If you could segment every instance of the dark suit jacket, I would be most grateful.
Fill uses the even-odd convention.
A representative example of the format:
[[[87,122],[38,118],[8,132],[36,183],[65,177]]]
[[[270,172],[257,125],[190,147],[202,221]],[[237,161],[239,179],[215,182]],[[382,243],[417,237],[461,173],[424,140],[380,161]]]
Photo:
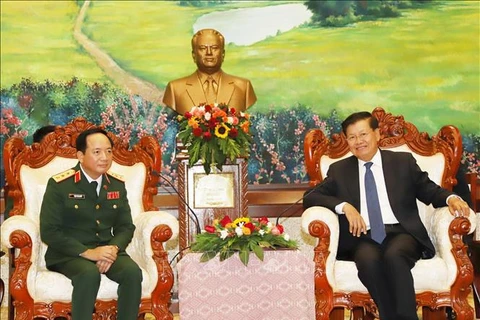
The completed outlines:
[[[384,175],[389,201],[394,214],[401,225],[422,244],[424,249],[423,258],[430,258],[434,256],[435,249],[419,216],[416,198],[427,205],[431,204],[435,207],[446,206],[446,198],[453,193],[440,187],[428,178],[428,174],[419,168],[413,156],[407,152],[396,152],[383,150],[381,152]],[[348,202],[360,212],[360,194],[358,164],[358,159],[353,156],[334,163],[330,167],[326,178],[313,192],[306,196],[303,202],[305,208],[313,206],[324,206],[335,212],[335,206],[343,202]],[[339,215],[340,228],[339,255],[349,251],[358,239],[351,235],[348,230],[348,221],[344,215]]]
[[[98,198],[96,193],[82,172],[78,163],[76,167],[53,177],[49,180],[42,204],[40,215],[40,232],[42,241],[48,245],[45,257],[47,267],[58,263],[67,261],[73,257],[77,258],[84,251],[103,245],[117,245],[123,252],[132,239],[135,228],[133,224],[124,182],[109,174],[104,174]]]
[[[213,103],[216,101],[207,101],[203,89],[203,87],[198,78],[197,72],[194,72],[192,75],[169,82],[164,94],[163,101],[166,105],[174,110],[178,113],[183,115],[185,112],[190,111],[193,106],[197,106],[202,103]],[[249,80],[227,74],[223,72],[222,73],[217,91],[217,103],[225,103],[234,108],[240,111],[244,111],[256,102],[256,96],[252,86]]]

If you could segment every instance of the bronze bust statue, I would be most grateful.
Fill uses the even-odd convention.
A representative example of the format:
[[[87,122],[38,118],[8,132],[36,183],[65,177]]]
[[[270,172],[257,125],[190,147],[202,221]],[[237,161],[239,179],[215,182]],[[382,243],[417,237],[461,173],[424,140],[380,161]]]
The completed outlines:
[[[180,114],[190,111],[192,107],[204,103],[225,103],[239,111],[244,111],[256,102],[256,96],[253,88],[249,80],[224,73],[221,68],[225,54],[224,44],[225,44],[224,38],[221,33],[213,29],[203,29],[196,32],[191,41],[192,47],[192,57],[197,66],[197,70],[191,75],[178,79],[169,82],[166,88],[163,99],[163,103]]]

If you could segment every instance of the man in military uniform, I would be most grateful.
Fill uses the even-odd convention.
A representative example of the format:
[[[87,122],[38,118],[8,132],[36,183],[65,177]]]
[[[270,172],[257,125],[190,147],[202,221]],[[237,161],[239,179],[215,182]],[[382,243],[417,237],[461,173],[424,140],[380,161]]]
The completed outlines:
[[[107,171],[111,168],[113,142],[101,128],[96,128],[83,131],[76,140],[77,157],[79,162],[75,167],[49,179],[40,214],[40,227],[41,239],[49,246],[45,256],[47,268],[63,274],[71,280],[73,286],[72,303],[72,320],[91,320],[95,302],[100,284],[100,275],[104,274],[110,279],[118,283],[118,320],[133,320],[137,319],[141,295],[142,274],[140,268],[124,251],[133,237],[135,226],[133,225],[124,182],[120,176]]]

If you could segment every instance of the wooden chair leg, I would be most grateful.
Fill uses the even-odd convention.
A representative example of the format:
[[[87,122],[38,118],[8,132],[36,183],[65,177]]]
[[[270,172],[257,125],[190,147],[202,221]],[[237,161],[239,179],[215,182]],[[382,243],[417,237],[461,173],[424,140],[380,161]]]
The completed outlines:
[[[367,311],[364,317],[365,320],[374,320],[375,318],[376,317],[372,314],[368,312]]]
[[[330,314],[330,320],[344,320],[345,309],[343,307],[341,308],[333,308]]]
[[[422,307],[422,320],[444,320],[446,316],[446,308],[444,307],[438,308],[440,309],[433,310],[428,307]]]
[[[356,320],[364,320],[365,318],[365,312],[363,308],[361,307],[356,307],[352,309],[351,314],[351,318],[349,319]]]

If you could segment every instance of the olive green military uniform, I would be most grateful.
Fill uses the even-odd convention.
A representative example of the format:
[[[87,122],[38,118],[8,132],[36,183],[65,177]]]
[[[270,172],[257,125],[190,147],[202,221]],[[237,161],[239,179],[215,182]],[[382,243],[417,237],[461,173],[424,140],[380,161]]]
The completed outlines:
[[[101,188],[98,197],[94,187],[90,184],[77,163],[76,167],[54,176],[49,180],[42,204],[40,216],[40,230],[42,241],[49,245],[45,256],[47,268],[63,274],[71,279],[73,287],[72,302],[72,314],[73,320],[91,320],[95,302],[100,283],[100,273],[94,261],[78,256],[87,250],[106,245],[115,245],[119,247],[118,257],[106,273],[107,277],[119,284],[118,291],[118,320],[133,320],[137,318],[141,295],[141,286],[142,276],[140,268],[125,252],[126,247],[132,239],[135,227],[132,222],[130,207],[127,199],[125,186],[121,176],[109,173],[103,175]]]

